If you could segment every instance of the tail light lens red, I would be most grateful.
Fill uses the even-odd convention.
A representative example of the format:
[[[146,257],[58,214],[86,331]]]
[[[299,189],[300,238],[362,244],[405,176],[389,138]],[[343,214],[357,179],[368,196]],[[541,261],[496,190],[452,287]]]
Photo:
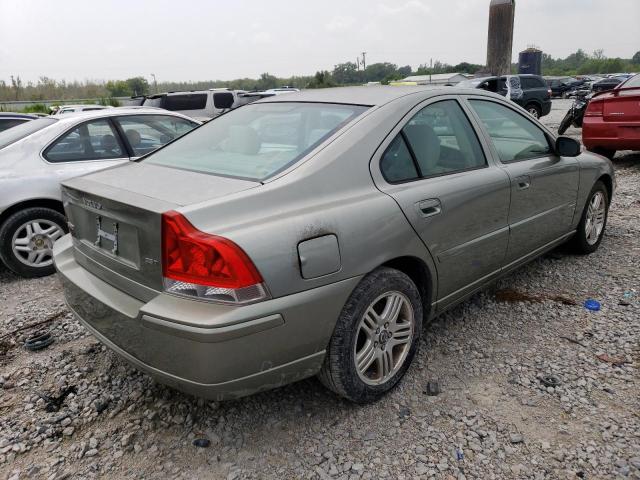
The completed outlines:
[[[162,214],[162,265],[165,290],[170,293],[212,301],[237,304],[250,303],[268,298],[267,292],[260,274],[251,260],[243,250],[231,240],[199,231],[182,214],[173,211]]]
[[[600,100],[593,101],[592,99],[588,105],[584,115],[587,117],[594,117],[603,116],[604,112],[604,102]]]

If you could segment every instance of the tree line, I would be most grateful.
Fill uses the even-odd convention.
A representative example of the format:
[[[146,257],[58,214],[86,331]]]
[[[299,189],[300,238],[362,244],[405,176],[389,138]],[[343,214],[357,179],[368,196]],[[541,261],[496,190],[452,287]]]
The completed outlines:
[[[124,80],[110,80],[105,82],[91,81],[73,81],[57,80],[44,76],[33,82],[23,82],[19,75],[11,76],[10,81],[0,80],[0,101],[28,100],[33,101],[43,100],[102,99],[102,103],[114,103],[111,98],[153,94],[157,92],[195,90],[223,87],[244,90],[263,90],[287,85],[298,88],[317,88],[378,82],[385,84],[391,81],[402,79],[410,75],[423,75],[445,73],[462,73],[475,74],[483,71],[485,66],[466,62],[452,65],[437,60],[432,64],[422,64],[414,71],[410,65],[400,66],[387,62],[374,63],[362,68],[354,62],[339,63],[331,70],[319,71],[310,76],[277,77],[268,73],[262,73],[258,79],[244,78],[228,80],[169,82],[160,82],[153,84],[143,77],[135,77]],[[640,50],[631,59],[607,58],[601,49],[589,54],[580,49],[565,58],[554,58],[547,54],[542,53],[542,65],[543,75],[560,75],[601,74],[623,72],[640,72]],[[512,64],[514,74],[517,70],[517,64]]]

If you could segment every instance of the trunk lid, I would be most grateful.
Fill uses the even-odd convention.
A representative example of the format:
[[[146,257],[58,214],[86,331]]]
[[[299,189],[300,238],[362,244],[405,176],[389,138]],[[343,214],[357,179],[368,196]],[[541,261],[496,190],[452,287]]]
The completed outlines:
[[[101,279],[143,301],[151,300],[162,288],[161,239],[161,216],[164,212],[255,187],[259,183],[198,173],[141,163],[132,163],[109,169],[63,182],[62,194],[73,240],[75,260],[86,269]]]

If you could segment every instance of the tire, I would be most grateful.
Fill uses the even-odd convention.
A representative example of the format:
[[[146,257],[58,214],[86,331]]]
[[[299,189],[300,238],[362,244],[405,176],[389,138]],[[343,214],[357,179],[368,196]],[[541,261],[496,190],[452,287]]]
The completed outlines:
[[[328,346],[322,369],[318,375],[320,380],[326,387],[339,395],[357,403],[369,403],[378,399],[394,387],[403,376],[413,360],[418,347],[422,326],[423,311],[420,294],[416,286],[408,276],[398,270],[382,267],[368,274],[354,290],[343,308]],[[365,355],[360,370],[356,365],[356,352]],[[396,320],[389,313],[387,326],[384,319],[387,309],[397,311]],[[394,342],[404,342],[394,346]],[[399,306],[393,310],[394,303]]]
[[[591,152],[601,155],[609,159],[609,160],[613,160],[614,157],[616,153],[616,150],[609,149],[598,147],[596,148],[590,149]]]
[[[558,129],[558,134],[563,135],[568,129],[572,124],[573,119],[573,115],[571,111],[569,111],[565,116],[561,122]]]
[[[582,213],[581,219],[578,225],[576,233],[572,239],[570,244],[572,249],[575,253],[585,255],[595,252],[598,248],[603,238],[608,217],[609,201],[609,197],[607,189],[602,181],[597,181],[593,187],[589,195]],[[595,197],[599,195],[604,209],[599,213],[598,209],[594,214],[593,206]],[[596,238],[588,234],[593,233],[592,229],[596,218],[598,218],[598,224],[601,220],[601,226],[595,225],[598,230]]]
[[[530,103],[525,106],[525,108],[528,112],[532,116],[537,119],[541,118],[542,114],[542,112],[541,107],[534,103]]]
[[[55,272],[51,250],[55,241],[68,231],[65,217],[57,211],[49,208],[37,207],[31,207],[17,212],[8,217],[0,227],[0,260],[13,272],[23,277],[29,278],[46,276]]]

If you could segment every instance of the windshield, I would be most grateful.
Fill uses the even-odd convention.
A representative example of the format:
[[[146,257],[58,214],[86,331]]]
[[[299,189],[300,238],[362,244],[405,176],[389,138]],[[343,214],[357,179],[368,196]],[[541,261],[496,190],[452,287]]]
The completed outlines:
[[[42,118],[27,122],[4,131],[0,133],[0,149],[4,148],[11,144],[51,125],[57,121],[57,119],[49,118]]]
[[[143,159],[148,163],[211,174],[261,181],[285,169],[302,158],[317,145],[366,110],[365,106],[313,103],[276,102],[246,105],[217,118]]]
[[[621,84],[619,88],[625,88],[640,87],[640,74],[630,78],[625,82]]]
[[[487,79],[474,79],[472,80],[465,80],[458,83],[457,86],[463,88],[475,88],[479,85],[484,81]]]

